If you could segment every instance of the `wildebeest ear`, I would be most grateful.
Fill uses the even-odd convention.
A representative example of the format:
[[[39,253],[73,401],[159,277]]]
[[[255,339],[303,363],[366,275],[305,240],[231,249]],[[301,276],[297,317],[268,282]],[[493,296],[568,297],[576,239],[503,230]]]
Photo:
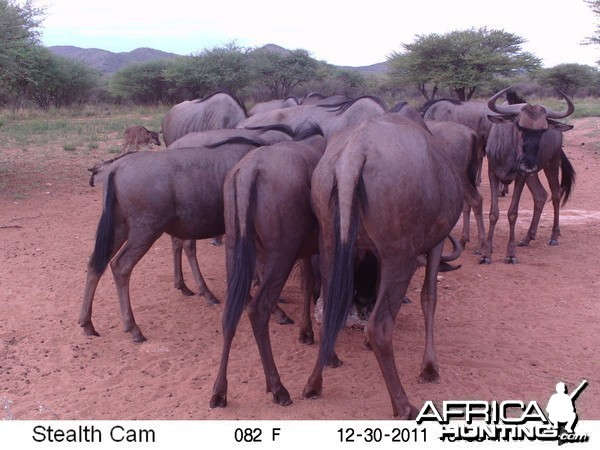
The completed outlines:
[[[509,122],[513,122],[515,117],[517,116],[509,114],[508,114],[505,114],[501,115],[489,115],[487,116],[488,118],[491,122],[499,124]]]
[[[570,130],[575,126],[566,124],[556,121],[552,119],[547,119],[548,125],[558,131],[565,132]]]

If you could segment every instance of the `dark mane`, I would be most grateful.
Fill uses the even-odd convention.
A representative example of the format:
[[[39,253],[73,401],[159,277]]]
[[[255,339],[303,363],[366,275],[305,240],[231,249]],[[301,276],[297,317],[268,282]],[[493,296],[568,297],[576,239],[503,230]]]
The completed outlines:
[[[404,107],[408,105],[409,104],[405,101],[400,101],[389,110],[389,112],[397,113],[401,111]]]
[[[279,131],[291,137],[293,137],[295,134],[294,130],[290,126],[286,124],[273,124],[269,125],[262,125],[250,127],[244,127],[249,130],[268,131]]]
[[[218,94],[224,94],[230,96],[240,107],[244,112],[244,114],[247,118],[248,115],[246,107],[239,97],[236,95],[231,91],[229,89],[223,88],[211,93],[199,100],[196,101],[201,102],[203,102]]]
[[[228,144],[245,144],[252,145],[256,147],[259,147],[267,145],[267,143],[261,139],[257,138],[252,138],[241,136],[234,136],[213,144],[206,145],[205,147],[213,149]]]
[[[327,108],[331,108],[330,111],[333,112],[337,112],[337,115],[341,115],[347,110],[355,103],[360,100],[365,99],[369,99],[381,106],[383,110],[387,109],[384,103],[380,98],[370,95],[366,95],[354,99],[350,99],[345,101],[334,104],[317,105],[320,107]]]
[[[459,100],[455,99],[447,98],[443,98],[439,99],[431,99],[427,101],[423,104],[419,110],[422,116],[426,113],[429,108],[435,104],[442,101],[446,101],[451,103],[452,104],[457,105],[461,105],[463,102]]]
[[[294,141],[301,141],[310,137],[317,135],[324,136],[324,133],[322,129],[318,124],[313,122],[308,123],[303,121],[294,131]]]

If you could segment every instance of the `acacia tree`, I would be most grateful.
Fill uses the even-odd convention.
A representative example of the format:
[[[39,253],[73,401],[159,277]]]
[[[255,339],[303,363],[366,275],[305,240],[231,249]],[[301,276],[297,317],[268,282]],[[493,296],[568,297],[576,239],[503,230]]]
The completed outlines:
[[[171,62],[164,60],[158,60],[145,63],[134,64],[127,66],[115,73],[111,81],[110,88],[115,95],[132,101],[139,104],[146,104],[155,105],[162,102],[168,103],[170,99],[170,91],[171,87],[165,73]]]
[[[319,67],[319,63],[309,55],[308,51],[302,49],[298,49],[287,52],[277,52],[266,49],[259,49],[252,52],[250,56],[250,65],[255,84],[262,85],[269,91],[272,98],[284,98],[291,94],[293,89],[302,83],[305,83],[316,78]]]
[[[522,38],[502,30],[489,30],[485,27],[477,29],[472,28],[464,31],[455,31],[443,34],[418,35],[413,43],[403,45],[405,53],[395,52],[388,57],[391,81],[397,83],[415,85],[427,100],[433,98],[438,90],[443,87],[451,89],[461,101],[470,99],[479,87],[489,82],[497,75],[509,76],[515,73],[539,68],[541,64],[540,60],[528,52],[522,51],[521,46],[524,42]]]
[[[571,63],[557,65],[553,67],[540,71],[537,77],[541,83],[562,91],[572,97],[579,88],[592,85],[597,78],[598,73],[592,66]]]
[[[224,88],[228,89],[234,92],[244,88],[250,83],[250,71],[248,63],[247,50],[239,46],[234,41],[222,47],[216,47],[205,50],[198,54],[180,58],[168,67],[165,74],[170,86],[171,94],[179,101],[186,99],[200,98],[213,91]]]

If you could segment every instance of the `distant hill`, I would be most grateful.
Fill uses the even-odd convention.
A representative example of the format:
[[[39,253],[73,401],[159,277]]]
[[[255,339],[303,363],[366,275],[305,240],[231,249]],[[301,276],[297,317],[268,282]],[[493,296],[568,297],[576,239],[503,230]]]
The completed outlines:
[[[164,59],[170,59],[182,56],[175,54],[148,48],[139,48],[129,52],[124,52],[116,53],[100,49],[91,48],[89,49],[72,46],[51,46],[47,48],[53,53],[59,56],[76,60],[104,74],[111,74],[118,71],[128,65],[136,63],[142,63]]]
[[[79,61],[103,74],[112,74],[131,64],[148,62],[157,60],[177,58],[183,56],[149,48],[139,48],[129,52],[124,52],[116,53],[105,50],[92,48],[82,48],[74,46],[51,46],[47,48],[54,54]],[[378,74],[385,73],[388,69],[387,62],[383,62],[367,66],[357,67],[343,66],[343,68],[354,69],[364,74]],[[289,50],[274,44],[268,44],[260,48],[262,49],[282,54],[289,53]]]

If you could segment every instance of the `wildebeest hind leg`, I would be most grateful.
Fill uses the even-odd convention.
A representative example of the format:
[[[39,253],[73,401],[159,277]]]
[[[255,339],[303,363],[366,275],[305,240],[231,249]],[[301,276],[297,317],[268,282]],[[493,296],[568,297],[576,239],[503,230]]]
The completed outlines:
[[[406,261],[388,261],[382,261],[381,270],[380,286],[376,304],[367,323],[367,335],[385,381],[393,408],[394,416],[403,419],[413,419],[417,417],[418,411],[409,401],[401,383],[396,367],[392,343],[392,335],[394,327],[394,322],[414,271],[414,267],[407,267]]]
[[[292,403],[289,393],[282,383],[275,364],[273,356],[269,333],[269,321],[271,312],[291,271],[294,261],[287,261],[280,255],[275,255],[266,262],[261,278],[261,283],[255,295],[249,303],[247,309],[263,366],[266,380],[266,391],[273,393],[273,401],[279,405],[286,406]]]
[[[130,232],[128,239],[120,250],[110,263],[119,299],[120,309],[125,332],[131,332],[132,336],[134,342],[142,342],[146,340],[135,321],[131,306],[129,291],[129,286],[131,274],[135,266],[146,253],[160,235],[144,236],[137,236]]]
[[[95,269],[92,260],[93,256],[88,259],[86,280],[79,320],[79,324],[83,329],[85,336],[99,336],[99,333],[96,331],[91,320],[93,300],[98,284],[103,272],[98,273]],[[109,260],[113,258],[116,253],[122,246],[126,239],[127,233],[127,229],[124,221],[120,221],[116,225],[113,231],[114,235],[114,239],[113,248]]]
[[[174,278],[174,284],[175,288],[181,291],[183,295],[190,296],[194,295],[194,292],[189,289],[185,283],[183,278],[182,265],[182,261],[183,241],[177,238],[171,237],[172,247],[173,260]]]
[[[198,287],[198,293],[206,298],[207,302],[212,305],[221,303],[210,290],[201,274],[197,259],[196,250],[196,240],[182,240],[183,249],[185,253],[193,275]]]

